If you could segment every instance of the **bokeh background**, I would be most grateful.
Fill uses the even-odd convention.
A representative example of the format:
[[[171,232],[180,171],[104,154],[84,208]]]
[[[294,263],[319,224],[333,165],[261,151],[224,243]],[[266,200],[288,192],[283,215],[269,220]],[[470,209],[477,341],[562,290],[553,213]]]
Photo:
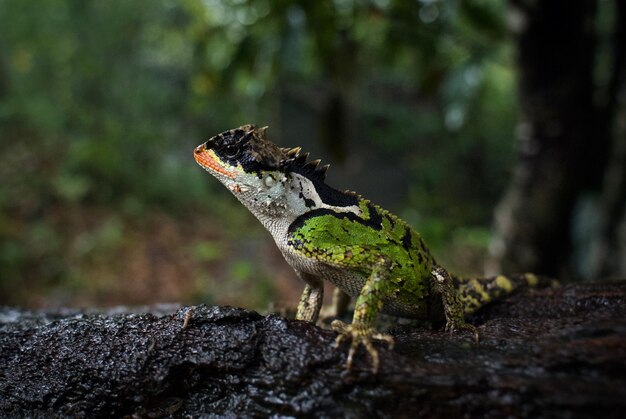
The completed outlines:
[[[101,306],[166,302],[232,304],[260,309],[272,302],[295,304],[302,286],[259,224],[225,189],[193,162],[192,148],[217,133],[247,123],[270,126],[269,137],[282,146],[300,146],[330,165],[329,184],[355,190],[402,216],[424,235],[437,259],[456,273],[474,275],[501,270],[535,270],[572,281],[626,276],[624,60],[624,4],[618,0],[575,1],[425,0],[326,0],[322,1],[250,0],[0,0],[0,303],[36,308]]]

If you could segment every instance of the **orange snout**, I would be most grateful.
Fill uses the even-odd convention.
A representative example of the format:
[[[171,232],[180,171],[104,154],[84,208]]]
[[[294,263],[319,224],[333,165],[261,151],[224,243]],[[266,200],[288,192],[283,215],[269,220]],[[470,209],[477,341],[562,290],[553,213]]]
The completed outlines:
[[[206,149],[205,145],[202,144],[194,149],[194,158],[198,164],[204,168],[217,173],[221,174],[230,178],[234,178],[234,175],[230,172],[226,170],[220,162],[216,160],[216,157],[212,151]]]

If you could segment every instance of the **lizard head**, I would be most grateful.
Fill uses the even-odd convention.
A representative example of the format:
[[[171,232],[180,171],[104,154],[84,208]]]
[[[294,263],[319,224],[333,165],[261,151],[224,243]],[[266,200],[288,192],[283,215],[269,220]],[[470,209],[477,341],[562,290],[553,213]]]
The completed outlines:
[[[245,183],[248,178],[261,176],[266,172],[278,171],[279,163],[287,157],[281,149],[266,139],[265,134],[266,127],[258,129],[253,125],[245,125],[238,128],[229,130],[215,136],[197,147],[194,152],[194,156],[197,163],[224,183],[241,182]]]
[[[211,138],[194,149],[194,157],[197,163],[220,181],[246,206],[257,215],[284,217],[287,212],[291,213],[302,212],[303,205],[310,207],[311,198],[307,192],[315,193],[315,188],[311,185],[307,190],[306,185],[323,183],[327,166],[318,167],[319,160],[307,162],[308,153],[300,155],[300,148],[281,148],[267,139],[265,134],[267,127],[259,128],[253,125],[245,125],[238,128],[226,131]]]

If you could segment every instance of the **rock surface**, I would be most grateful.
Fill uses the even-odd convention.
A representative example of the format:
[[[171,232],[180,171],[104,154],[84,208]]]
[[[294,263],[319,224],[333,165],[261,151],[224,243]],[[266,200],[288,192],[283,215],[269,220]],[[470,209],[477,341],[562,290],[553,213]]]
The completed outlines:
[[[98,416],[179,417],[188,415],[356,417],[371,416],[474,417],[624,417],[626,410],[626,282],[567,286],[553,289],[523,291],[486,308],[471,319],[479,328],[482,340],[477,345],[465,334],[448,335],[442,331],[402,326],[391,328],[397,344],[393,352],[379,346],[382,362],[378,376],[369,372],[369,359],[361,350],[353,372],[343,370],[347,349],[333,350],[334,333],[309,324],[234,308],[198,306],[189,308],[152,310],[152,314],[122,313],[34,313],[6,308],[0,309],[0,416]]]

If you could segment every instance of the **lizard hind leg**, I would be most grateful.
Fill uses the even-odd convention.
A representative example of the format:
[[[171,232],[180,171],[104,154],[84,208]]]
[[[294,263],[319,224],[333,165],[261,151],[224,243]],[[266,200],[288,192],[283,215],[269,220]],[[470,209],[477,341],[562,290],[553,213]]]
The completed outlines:
[[[459,293],[455,287],[452,279],[450,275],[445,269],[440,266],[435,266],[431,273],[431,279],[434,290],[441,295],[446,319],[445,331],[452,332],[459,330],[466,330],[473,333],[475,340],[479,341],[479,333],[475,326],[466,322],[464,317],[465,313],[465,307]]]

